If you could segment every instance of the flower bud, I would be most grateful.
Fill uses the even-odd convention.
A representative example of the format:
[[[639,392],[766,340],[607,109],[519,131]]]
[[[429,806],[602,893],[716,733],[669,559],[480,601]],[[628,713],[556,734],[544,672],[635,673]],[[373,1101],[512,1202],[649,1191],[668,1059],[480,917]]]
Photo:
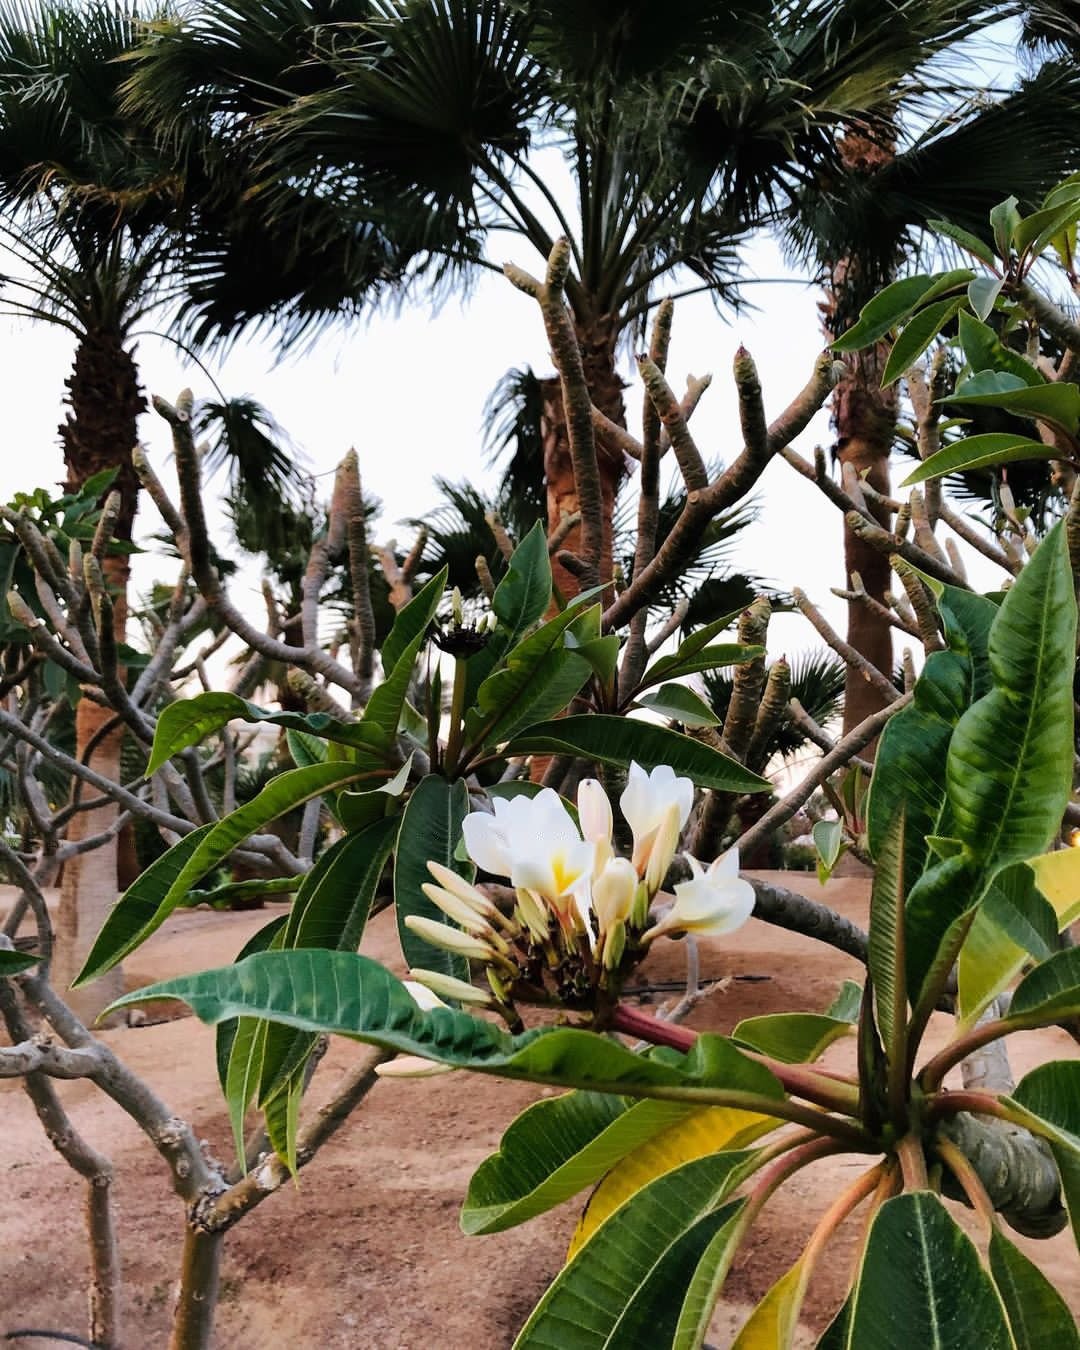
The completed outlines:
[[[499,954],[491,944],[479,937],[423,916],[407,915],[404,921],[406,926],[420,938],[434,946],[471,959],[487,962],[499,959]]]
[[[673,860],[678,846],[681,824],[679,804],[671,803],[666,809],[648,855],[644,877],[646,888],[651,895],[660,889]]]
[[[423,984],[414,980],[406,979],[402,983],[414,1001],[422,1011],[430,1011],[436,1008],[448,1006],[437,995],[434,991]]]
[[[603,946],[602,964],[606,970],[615,970],[621,962],[626,946],[626,923],[618,922],[605,935]]]
[[[434,861],[427,861],[427,869],[441,887],[462,901],[484,918],[490,921],[494,919],[498,912],[496,907],[486,895],[452,869]]]
[[[613,823],[612,811],[609,800],[600,782],[594,778],[582,779],[578,789],[577,798],[579,821],[583,838],[589,842],[611,841]]]
[[[452,620],[455,626],[459,627],[463,626],[464,621],[463,604],[460,588],[456,586],[452,588],[451,597],[451,608]]]
[[[520,887],[516,891],[518,914],[522,923],[535,941],[542,943],[548,940],[550,931],[549,920],[549,912],[539,897],[528,888]]]
[[[437,998],[437,1003],[442,1006],[441,1000],[450,999],[462,1003],[490,1008],[494,1006],[492,999],[486,992],[467,982],[442,973],[419,968],[410,970],[411,982]]]
[[[454,1072],[453,1066],[434,1062],[417,1055],[398,1055],[393,1059],[375,1066],[375,1074],[382,1078],[424,1078]]]
[[[619,924],[625,923],[630,917],[638,884],[637,874],[631,862],[624,858],[612,858],[592,884],[592,904],[596,915],[600,933],[605,934]]]

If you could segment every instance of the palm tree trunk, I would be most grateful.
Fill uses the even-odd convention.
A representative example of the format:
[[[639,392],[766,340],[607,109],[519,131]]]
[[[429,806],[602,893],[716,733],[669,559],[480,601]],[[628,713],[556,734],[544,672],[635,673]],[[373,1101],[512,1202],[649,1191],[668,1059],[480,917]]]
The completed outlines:
[[[121,506],[115,532],[117,539],[130,540],[137,506],[138,482],[130,458],[136,442],[138,415],[145,407],[132,354],[125,349],[122,333],[107,328],[87,331],[77,349],[72,373],[67,382],[70,411],[60,429],[69,490],[75,490],[100,471],[117,468],[112,488],[120,492]],[[63,868],[55,966],[58,985],[64,989],[78,971],[119,892],[118,871],[120,844],[116,836],[101,846],[71,859]],[[111,711],[83,698],[76,709],[76,757],[82,759],[89,753],[89,765],[108,778],[120,781],[123,731],[120,727],[104,735],[91,751],[91,744],[112,717]],[[129,563],[127,554],[108,553],[102,567],[114,602],[114,631],[118,643],[125,639]],[[124,990],[119,967],[88,987],[71,993],[72,1006],[83,1020],[91,1019]],[[115,822],[119,809],[113,803],[74,815],[69,827],[68,840],[74,842],[107,830]]]
[[[579,509],[560,382],[558,376],[542,381],[542,430],[549,538],[565,516]],[[623,383],[615,369],[615,326],[609,315],[595,322],[575,325],[587,382],[594,405],[620,426],[625,426],[625,409],[622,395]],[[613,571],[612,535],[615,499],[625,470],[623,452],[597,438],[597,455],[601,486],[603,539],[600,566],[600,580],[610,581]],[[577,594],[581,587],[576,577],[565,569],[557,558],[552,559],[554,585],[565,600]],[[575,526],[566,536],[560,547],[574,553],[580,548],[580,526]]]

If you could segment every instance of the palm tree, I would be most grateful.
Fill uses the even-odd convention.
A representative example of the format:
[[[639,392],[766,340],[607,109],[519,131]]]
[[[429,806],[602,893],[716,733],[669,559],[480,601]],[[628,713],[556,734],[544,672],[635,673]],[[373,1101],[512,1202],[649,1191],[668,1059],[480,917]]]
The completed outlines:
[[[806,182],[787,207],[788,237],[798,257],[815,269],[827,290],[823,310],[827,332],[836,337],[854,321],[863,305],[917,252],[920,234],[929,220],[941,217],[982,236],[990,208],[1014,192],[1027,208],[1038,204],[1048,189],[1080,166],[1080,139],[1061,133],[1075,112],[1078,89],[1074,68],[1050,62],[995,103],[977,97],[946,110],[916,135],[904,132],[905,118],[918,113],[925,94],[915,86],[910,101],[894,100],[874,116],[850,127],[842,139],[840,165],[832,172]],[[844,357],[847,370],[835,393],[833,406],[837,459],[850,464],[880,492],[889,493],[889,457],[896,429],[896,388],[881,389],[887,343]],[[848,641],[883,672],[893,668],[890,626],[861,603],[848,603]],[[844,541],[846,573],[859,572],[866,591],[882,601],[891,583],[888,558],[845,528]],[[882,705],[876,689],[849,672],[843,729],[849,730]]]
[[[264,183],[258,207],[281,223],[304,202],[333,200],[363,234],[392,251],[398,278],[438,289],[495,264],[485,251],[491,232],[511,232],[546,257],[557,234],[570,238],[574,266],[567,294],[594,403],[616,423],[625,421],[617,349],[638,333],[660,285],[734,300],[739,244],[748,227],[787,204],[801,185],[840,173],[840,132],[924,87],[919,75],[940,51],[970,36],[999,7],[967,0],[736,0],[675,0],[664,6],[632,2],[587,5],[573,0],[210,0],[189,17],[157,24],[135,64],[131,95],[186,155],[237,156]],[[558,385],[544,383],[543,448],[549,527],[577,504]],[[624,457],[601,438],[599,455],[606,520],[606,567],[612,567],[611,525]],[[228,306],[207,269],[196,307],[225,327]],[[573,184],[573,200],[562,200],[539,152],[562,152]],[[342,302],[354,307],[358,293],[347,277]],[[570,594],[577,586],[560,568],[557,583]],[[269,296],[266,314],[288,308]]]

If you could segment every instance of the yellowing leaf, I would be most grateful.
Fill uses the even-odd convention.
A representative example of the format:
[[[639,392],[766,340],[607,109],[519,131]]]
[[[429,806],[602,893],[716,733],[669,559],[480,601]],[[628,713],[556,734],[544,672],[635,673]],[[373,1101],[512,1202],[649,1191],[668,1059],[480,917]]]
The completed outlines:
[[[1080,917],[1080,849],[1075,847],[1044,854],[1029,860],[1028,864],[1034,872],[1038,888],[1054,909],[1058,917],[1059,931]]]
[[[571,1240],[566,1261],[571,1260],[609,1216],[633,1195],[658,1177],[684,1164],[717,1152],[745,1148],[749,1143],[776,1128],[778,1120],[766,1115],[721,1107],[708,1107],[687,1116],[626,1157],[608,1172],[593,1193]]]
[[[778,1280],[751,1313],[732,1346],[732,1350],[788,1350],[792,1346],[809,1274],[804,1262],[800,1261]]]

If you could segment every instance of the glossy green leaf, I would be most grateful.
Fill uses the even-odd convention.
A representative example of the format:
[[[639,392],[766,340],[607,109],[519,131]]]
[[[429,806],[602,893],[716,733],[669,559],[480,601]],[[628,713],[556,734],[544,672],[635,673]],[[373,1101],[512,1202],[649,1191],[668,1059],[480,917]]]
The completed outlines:
[[[819,820],[814,822],[811,832],[817,855],[817,874],[820,885],[827,882],[843,850],[843,826],[839,820]]]
[[[1080,1014],[1080,948],[1073,947],[1057,952],[1036,966],[1024,977],[1014,992],[1009,1011],[1009,1021],[1026,1026],[1044,1025]]]
[[[981,276],[973,279],[969,284],[967,291],[967,298],[972,310],[979,319],[984,321],[992,311],[1003,286],[1003,278],[990,276]]]
[[[273,778],[254,799],[219,821],[203,827],[183,839],[147,870],[114,905],[75,983],[82,984],[105,973],[150,936],[186,896],[192,887],[249,835],[298,805],[352,781],[388,777],[386,770],[361,769],[349,762],[331,762],[287,771]]]
[[[997,432],[977,435],[951,444],[924,461],[903,480],[900,486],[909,486],[952,473],[1011,463],[1050,458],[1057,452],[1045,443],[1013,433]]]
[[[471,861],[460,861],[455,856],[455,847],[462,834],[462,822],[470,810],[468,790],[463,780],[449,781],[438,775],[429,775],[415,788],[402,817],[395,856],[394,877],[395,908],[399,937],[407,964],[412,967],[434,970],[461,979],[468,979],[469,965],[465,958],[432,946],[405,926],[406,916],[415,915],[447,923],[446,917],[421,890],[422,884],[433,880],[427,868],[427,861],[439,862],[471,881],[476,873]]]
[[[296,767],[305,767],[312,764],[326,762],[328,755],[327,744],[314,734],[293,729],[286,729],[286,740],[290,755]]]
[[[704,645],[685,652],[686,643],[674,654],[659,659],[647,669],[639,685],[640,689],[652,687],[670,678],[680,677],[702,671],[746,663],[764,655],[764,647],[735,643]]]
[[[733,1261],[738,1252],[745,1228],[742,1218],[742,1202],[727,1205],[722,1225],[717,1228],[704,1251],[686,1289],[671,1345],[671,1350],[702,1350],[712,1314]]]
[[[552,579],[546,532],[542,523],[538,520],[512,553],[507,571],[495,591],[492,601],[492,607],[496,616],[514,638],[518,637],[544,616],[551,601]]]
[[[996,1228],[991,1235],[988,1254],[992,1278],[1005,1306],[1016,1350],[1078,1350],[1080,1342],[1076,1321],[1061,1296],[1038,1268]]]
[[[615,675],[621,646],[619,637],[615,634],[591,637],[585,640],[578,640],[572,628],[565,634],[565,645],[586,660],[596,675],[604,685],[609,685]]]
[[[737,1206],[724,1205],[733,1190],[754,1167],[755,1154],[747,1152],[713,1154],[660,1177],[618,1209],[556,1277],[515,1341],[515,1350],[598,1350],[666,1343],[654,1322],[643,1340],[642,1306],[634,1302],[654,1271],[664,1270],[663,1299],[652,1305],[652,1317],[676,1315],[708,1243],[738,1212]],[[682,1244],[701,1222],[703,1243]]]
[[[1013,1350],[1013,1344],[997,1294],[972,1242],[953,1220],[936,1194],[918,1190],[884,1202],[873,1220],[852,1294],[851,1314],[844,1342],[845,1350],[975,1350]]]
[[[979,907],[960,953],[958,964],[959,1009],[963,1025],[972,1025],[993,999],[1009,987],[1025,965],[1033,959],[1041,962],[1053,954],[1058,926],[1053,909],[1036,888],[1033,870],[1026,864],[1015,864],[1003,870],[995,877]]]
[[[782,1100],[784,1090],[768,1069],[743,1055],[728,1039],[710,1034],[701,1035],[687,1054],[639,1055],[616,1041],[584,1030],[548,1026],[512,1036],[490,1022],[445,1007],[423,1013],[399,980],[378,963],[355,953],[307,949],[256,954],[237,964],[166,981],[129,993],[112,1005],[113,1009],[159,998],[182,999],[204,1021],[213,1024],[232,1017],[257,1016],[309,1031],[343,1034],[396,1052],[420,1055],[439,1063],[516,1079],[609,1092],[663,1097],[673,1087],[686,1102],[707,1104],[723,1093],[736,1098],[729,1104],[756,1110],[760,1100]]]
[[[237,961],[255,953],[279,947],[276,937],[283,929],[287,921],[288,914],[281,914],[276,916],[252,935],[236,956]],[[215,1062],[221,1089],[225,1092],[228,1066],[231,1048],[239,1023],[235,1020],[220,1023],[216,1028],[215,1039]]]
[[[384,673],[388,676],[397,666],[407,650],[417,638],[426,632],[435,615],[446,588],[448,569],[444,567],[398,612],[390,632],[384,641],[380,653]]]
[[[669,763],[677,775],[687,776],[700,787],[739,792],[767,791],[771,784],[735,761],[706,745],[674,731],[637,720],[610,715],[590,714],[572,716],[529,727],[517,735],[505,749],[508,755],[535,753],[571,753],[596,762],[626,767],[634,760],[646,769]]]
[[[1080,218],[1080,196],[1074,187],[1072,193],[1063,195],[1056,203],[1033,213],[1021,221],[1014,231],[1014,245],[1019,252],[1030,250],[1031,257],[1038,257],[1057,235],[1075,225]]]
[[[922,355],[948,322],[958,314],[963,304],[963,296],[939,301],[920,310],[906,323],[893,345],[882,375],[881,383],[884,388],[906,373]]]
[[[927,274],[920,274],[897,281],[886,287],[864,306],[856,323],[831,344],[833,350],[839,352],[857,351],[883,338],[915,309],[935,284],[938,278]]]
[[[966,361],[972,372],[991,370],[1009,373],[1018,377],[1027,384],[1033,386],[1047,383],[1046,379],[1039,370],[1022,356],[1004,345],[991,327],[965,312],[961,312],[959,319],[959,339]]]
[[[166,706],[159,714],[150,758],[146,770],[147,776],[151,775],[173,756],[190,746],[197,744],[233,720],[272,724],[344,744],[365,748],[372,747],[370,735],[357,723],[345,723],[325,713],[268,712],[234,694],[226,692],[207,692],[190,699],[180,700]]]
[[[570,607],[526,637],[507,654],[504,666],[487,677],[478,690],[476,706],[468,710],[465,719],[465,737],[470,746],[479,749],[497,744],[531,721],[551,716],[567,704],[588,679],[591,667],[585,659],[567,649],[564,642],[564,633],[583,617],[579,607]]]
[[[221,906],[237,901],[288,895],[296,891],[303,882],[303,875],[285,877],[259,878],[238,882],[229,882],[208,890],[191,890],[181,906],[187,908],[203,904],[210,906]]]
[[[1080,1248],[1080,1059],[1043,1063],[1024,1077],[1009,1098],[1003,1099],[1006,1104],[1019,1108],[1020,1122],[1047,1140],[1057,1165],[1074,1238]]]
[[[637,703],[648,710],[687,726],[697,727],[718,725],[721,720],[701,697],[683,685],[668,683],[651,693],[643,695],[637,699]]]
[[[597,1182],[614,1164],[696,1109],[672,1102],[646,1101],[631,1105],[616,1097],[595,1093],[573,1092],[534,1103],[507,1128],[497,1152],[486,1159],[472,1176],[460,1219],[463,1231],[468,1235],[503,1231],[552,1208]]]
[[[853,1032],[852,1021],[822,1014],[800,1013],[782,1013],[757,1016],[741,1020],[732,1033],[732,1039],[749,1048],[784,1063],[809,1063],[817,1060],[834,1041]]]
[[[908,1006],[905,961],[905,899],[907,892],[904,873],[906,854],[907,814],[902,806],[879,842],[872,885],[867,963],[874,994],[874,1008],[885,1051],[891,1067],[905,1061],[904,1047]]]
[[[960,385],[946,401],[961,405],[997,407],[1021,417],[1037,419],[1053,424],[1071,435],[1075,435],[1080,424],[1080,387],[1068,381],[1058,383],[1030,386],[1014,375],[990,371],[982,371]]]
[[[7,949],[0,949],[0,977],[15,975],[31,968],[41,960],[40,956]]]
[[[394,744],[419,654],[427,639],[426,626],[404,649],[400,657],[381,683],[373,691],[364,710],[361,724],[375,733],[379,745],[388,747]]]
[[[945,220],[934,219],[927,222],[928,227],[937,233],[951,239],[982,262],[992,266],[996,260],[992,249],[982,240],[973,234]]]
[[[366,791],[356,792],[345,790],[338,793],[336,799],[336,816],[343,827],[350,832],[359,832],[397,810],[395,800],[401,797],[407,787],[414,757],[412,753],[390,780]]]
[[[995,243],[999,256],[1003,259],[1008,259],[1014,240],[1014,235],[1021,219],[1018,208],[1018,199],[1014,196],[1010,196],[991,209],[989,217]]]

